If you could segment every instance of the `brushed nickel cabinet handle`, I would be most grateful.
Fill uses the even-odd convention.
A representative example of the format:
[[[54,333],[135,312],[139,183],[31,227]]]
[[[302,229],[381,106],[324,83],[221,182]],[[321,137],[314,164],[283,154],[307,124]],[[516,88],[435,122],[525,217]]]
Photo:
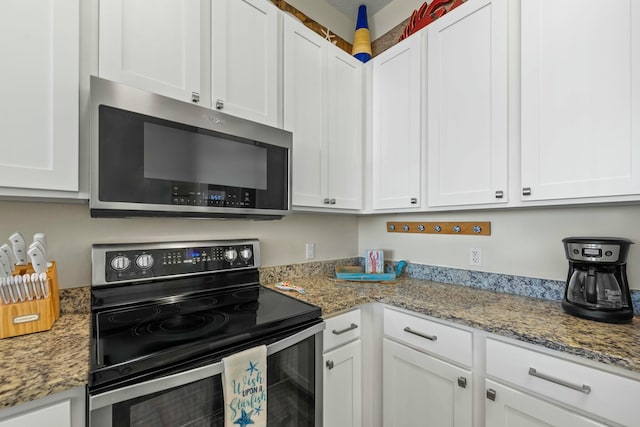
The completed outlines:
[[[529,187],[524,187],[522,190],[522,195],[525,196],[530,196],[532,193],[532,189]]]
[[[348,327],[344,329],[340,330],[332,330],[332,333],[336,335],[340,335],[355,329],[358,328],[358,325],[351,323],[352,324]]]
[[[431,341],[435,341],[437,340],[437,336],[435,335],[431,335],[412,330],[412,329],[408,326],[404,328],[404,331],[423,338],[427,339]]]
[[[326,367],[331,370],[332,369],[334,368],[334,362],[330,360],[327,360],[326,363]]]
[[[580,392],[588,395],[591,391],[591,387],[584,384],[580,385],[571,383],[558,378],[553,377],[542,373],[537,372],[536,368],[530,367],[529,370],[529,375],[563,386]]]
[[[493,389],[487,389],[486,391],[486,395],[487,399],[492,400],[490,401],[495,401],[497,392]]]

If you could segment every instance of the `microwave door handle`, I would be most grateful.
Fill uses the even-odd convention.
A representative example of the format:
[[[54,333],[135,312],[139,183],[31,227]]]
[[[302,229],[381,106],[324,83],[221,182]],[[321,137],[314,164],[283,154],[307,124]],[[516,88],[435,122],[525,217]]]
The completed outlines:
[[[222,374],[223,370],[223,362],[221,361],[213,364],[174,374],[165,377],[153,379],[145,382],[113,390],[94,396],[89,396],[89,411],[91,411],[143,396],[175,387],[180,386],[206,378]],[[311,336],[321,332],[325,327],[324,322],[322,322],[267,346],[267,355],[274,354],[300,342]]]

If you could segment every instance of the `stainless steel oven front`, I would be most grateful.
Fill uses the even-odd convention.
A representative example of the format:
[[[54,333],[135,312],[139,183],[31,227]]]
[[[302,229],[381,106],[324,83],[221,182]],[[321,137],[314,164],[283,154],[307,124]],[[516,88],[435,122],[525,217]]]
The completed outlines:
[[[235,406],[225,404],[222,382],[225,358],[251,348],[266,345],[267,421],[269,427],[320,427],[322,414],[322,333],[324,326],[319,307],[260,285],[259,272],[261,253],[258,239],[99,244],[92,245],[92,276],[91,299],[92,324],[88,397],[89,426],[94,427],[127,427],[132,426],[167,427],[190,426],[223,427],[225,410],[233,411]]]
[[[151,426],[155,427],[194,426],[224,426],[221,377],[224,362],[220,362],[94,395],[89,396],[89,427],[116,427]],[[267,370],[268,374],[267,405],[268,424],[271,427],[322,427],[322,331],[325,323],[321,323],[282,339],[267,346]]]

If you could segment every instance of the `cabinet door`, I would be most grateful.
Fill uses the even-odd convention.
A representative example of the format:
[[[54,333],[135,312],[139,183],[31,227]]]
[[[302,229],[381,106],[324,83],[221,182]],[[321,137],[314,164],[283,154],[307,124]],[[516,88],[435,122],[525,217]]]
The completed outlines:
[[[421,98],[422,94],[421,75],[421,34],[415,34],[382,53],[373,59],[373,109],[372,160],[373,190],[372,209],[407,208],[420,207],[421,175]]]
[[[472,204],[503,203],[507,201],[508,160],[507,133],[508,129],[507,92],[507,0],[478,0],[466,3],[436,21],[428,27],[427,94],[428,201],[430,206],[465,205]]]
[[[278,8],[268,1],[262,0],[212,0],[211,56],[212,60],[212,102],[213,106],[227,113],[273,126],[278,126],[278,57]]]
[[[324,152],[327,166],[327,173],[325,181],[328,188],[323,192],[330,200],[331,207],[347,209],[360,209],[362,205],[362,163],[363,129],[362,125],[363,115],[363,70],[362,63],[350,55],[339,49],[328,45],[328,87],[329,91],[328,112],[328,125],[329,129]]]
[[[522,176],[523,200],[565,199],[583,197],[637,194],[640,190],[640,79],[640,4],[633,0],[619,0],[607,2],[605,8],[596,0],[528,0],[522,2],[521,16],[522,128]]]
[[[79,105],[79,0],[40,0],[27,2],[20,0],[2,1],[2,12],[0,16],[0,56],[2,60],[2,78],[0,84],[0,187],[73,191],[78,191]]]
[[[487,395],[491,395],[492,399],[487,398],[485,402],[485,412],[486,426],[497,427],[564,427],[568,426],[575,427],[594,427],[599,426],[604,427],[605,425],[563,408],[489,380],[485,380]]]
[[[10,418],[4,420],[0,420],[0,427],[39,427],[44,426],[67,427],[71,427],[71,400],[66,400],[46,407],[41,408]]]
[[[292,195],[292,204],[300,206],[323,206],[322,179],[326,174],[325,165],[322,160],[323,142],[326,137],[327,74],[326,69],[326,41],[299,22],[285,16],[284,33],[284,48],[285,56],[284,75],[285,89],[284,128],[293,132]]]
[[[388,427],[401,427],[417,425],[437,427],[441,426],[468,427],[472,426],[472,398],[473,388],[471,372],[460,368],[433,357],[396,343],[385,338],[383,342],[383,426]]]
[[[323,379],[323,425],[327,427],[354,427],[362,425],[362,395],[361,384],[362,366],[361,341],[357,340],[326,353],[323,357],[324,374]]]
[[[101,0],[99,12],[99,76],[166,96],[190,102],[199,97],[201,81],[200,70],[200,48],[201,44],[200,23],[200,1],[188,0],[156,0],[151,3],[144,0]]]

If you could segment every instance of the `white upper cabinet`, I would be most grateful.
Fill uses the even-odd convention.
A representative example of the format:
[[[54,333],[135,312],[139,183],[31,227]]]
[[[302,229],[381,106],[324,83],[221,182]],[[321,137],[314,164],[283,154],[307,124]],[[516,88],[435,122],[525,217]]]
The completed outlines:
[[[325,143],[325,151],[327,168],[326,177],[326,183],[327,189],[324,193],[329,200],[330,206],[345,209],[362,209],[362,194],[363,120],[363,67],[361,62],[343,50],[329,46],[328,51],[328,89],[329,93],[328,112],[328,137]]]
[[[326,133],[327,95],[326,88],[327,72],[325,64],[325,42],[322,38],[291,18],[285,17],[284,26],[284,107],[284,128],[293,132],[292,187],[293,205],[308,206],[320,206],[323,192],[322,184],[323,172],[322,151]]]
[[[211,56],[212,62],[211,100],[212,106],[224,112],[272,126],[278,126],[278,91],[279,87],[278,68],[279,55],[278,42],[278,17],[279,9],[269,1],[261,0],[212,0]]]
[[[593,0],[523,0],[521,9],[522,129],[522,200],[544,200],[640,194],[640,3],[634,0],[617,0],[604,3]]]
[[[372,129],[372,209],[418,208],[421,206],[422,120],[422,105],[421,62],[422,34],[415,34],[373,58]]]
[[[0,22],[0,56],[2,60],[0,86],[0,194],[8,194],[9,189],[30,189],[78,192],[79,106],[79,0],[39,0],[26,2],[22,0],[4,0],[1,5]],[[11,195],[23,195],[15,192]]]
[[[363,71],[362,64],[292,18],[284,16],[284,128],[293,132],[293,173],[293,205],[300,207],[344,209],[360,209],[362,194],[362,145]]]
[[[473,0],[465,3],[428,26],[427,58],[427,114],[428,206],[450,206],[507,202],[508,161],[507,46],[507,0]]]
[[[201,33],[200,29],[201,15],[201,2],[197,0],[155,0],[151,2],[144,0],[101,0],[99,11],[99,76],[162,95],[189,102],[199,101],[201,88]]]

